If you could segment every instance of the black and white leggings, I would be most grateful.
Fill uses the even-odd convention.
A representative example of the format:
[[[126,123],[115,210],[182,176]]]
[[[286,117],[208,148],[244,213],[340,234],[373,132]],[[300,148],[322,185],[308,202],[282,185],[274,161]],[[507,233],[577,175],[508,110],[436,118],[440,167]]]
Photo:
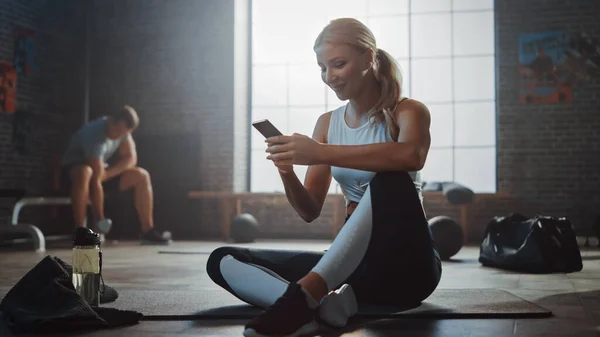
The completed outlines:
[[[407,172],[382,172],[375,175],[353,214],[346,219],[346,223],[327,251],[302,251],[244,248],[227,246],[219,248],[212,252],[207,263],[207,272],[213,281],[246,303],[263,307],[269,306],[284,293],[289,282],[296,282],[312,271],[324,279],[330,291],[346,283],[352,286],[359,306],[369,304],[404,306],[418,305],[435,290],[441,277],[441,264],[419,197],[412,180]]]

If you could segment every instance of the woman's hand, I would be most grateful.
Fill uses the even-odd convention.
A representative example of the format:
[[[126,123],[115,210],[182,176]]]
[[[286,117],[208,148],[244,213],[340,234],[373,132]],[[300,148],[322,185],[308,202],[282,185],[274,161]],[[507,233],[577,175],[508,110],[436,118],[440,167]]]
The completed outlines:
[[[275,165],[278,169],[280,173],[285,174],[292,173],[293,171],[293,165],[285,164],[279,164],[275,163]]]
[[[292,164],[303,165],[314,165],[319,163],[322,145],[313,139],[304,135],[294,133],[292,136],[278,136],[269,138],[265,140],[268,145],[266,152],[270,154],[267,159],[271,160],[279,167],[283,167],[286,171]]]
[[[293,172],[293,165],[282,162],[273,161],[274,165],[275,165],[281,174],[288,174]],[[267,147],[271,147],[276,144],[274,144],[269,142],[269,139],[265,140],[266,143],[267,141]],[[271,159],[268,156],[267,159]],[[268,153],[268,148],[267,151]]]

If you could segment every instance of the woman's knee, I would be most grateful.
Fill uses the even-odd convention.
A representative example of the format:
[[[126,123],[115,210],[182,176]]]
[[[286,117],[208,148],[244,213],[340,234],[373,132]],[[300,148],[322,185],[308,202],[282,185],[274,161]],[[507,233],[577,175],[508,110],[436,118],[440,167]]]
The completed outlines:
[[[404,171],[391,171],[389,172],[379,172],[373,178],[370,183],[370,191],[372,204],[374,208],[373,211],[381,216],[385,217],[389,214],[395,214],[403,218],[407,221],[421,220],[423,213],[422,204],[420,196],[414,181],[408,172]],[[396,206],[400,204],[403,206],[400,210]],[[415,215],[418,219],[413,219]],[[385,212],[381,213],[382,209]]]
[[[206,267],[207,273],[211,279],[215,280],[215,278],[220,278],[220,265],[223,258],[229,255],[234,257],[239,258],[239,252],[240,248],[236,247],[227,246],[223,246],[216,249],[210,254],[207,263]]]
[[[404,171],[390,171],[386,172],[379,172],[375,174],[370,183],[372,188],[375,186],[379,187],[396,188],[400,186],[413,186],[414,188],[414,183],[408,172]]]

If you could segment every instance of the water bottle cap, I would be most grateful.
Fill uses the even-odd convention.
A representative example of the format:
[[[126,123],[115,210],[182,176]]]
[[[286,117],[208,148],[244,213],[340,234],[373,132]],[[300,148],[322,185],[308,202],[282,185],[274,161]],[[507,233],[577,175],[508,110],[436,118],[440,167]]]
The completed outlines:
[[[100,245],[101,240],[100,239],[100,234],[96,233],[90,229],[83,227],[78,227],[75,231],[73,242],[73,246],[85,246]]]

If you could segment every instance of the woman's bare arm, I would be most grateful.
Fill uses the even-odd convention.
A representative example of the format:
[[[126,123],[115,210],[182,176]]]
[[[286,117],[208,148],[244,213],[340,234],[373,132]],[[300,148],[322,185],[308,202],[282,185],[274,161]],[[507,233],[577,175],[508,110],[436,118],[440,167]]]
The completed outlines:
[[[319,217],[332,179],[330,165],[312,165],[308,167],[304,183],[303,185],[294,172],[284,173],[280,173],[285,188],[285,192],[289,202],[299,215],[307,222],[311,222]],[[313,139],[318,142],[323,144],[327,143],[327,135],[331,113],[324,113],[318,120],[313,131]]]

